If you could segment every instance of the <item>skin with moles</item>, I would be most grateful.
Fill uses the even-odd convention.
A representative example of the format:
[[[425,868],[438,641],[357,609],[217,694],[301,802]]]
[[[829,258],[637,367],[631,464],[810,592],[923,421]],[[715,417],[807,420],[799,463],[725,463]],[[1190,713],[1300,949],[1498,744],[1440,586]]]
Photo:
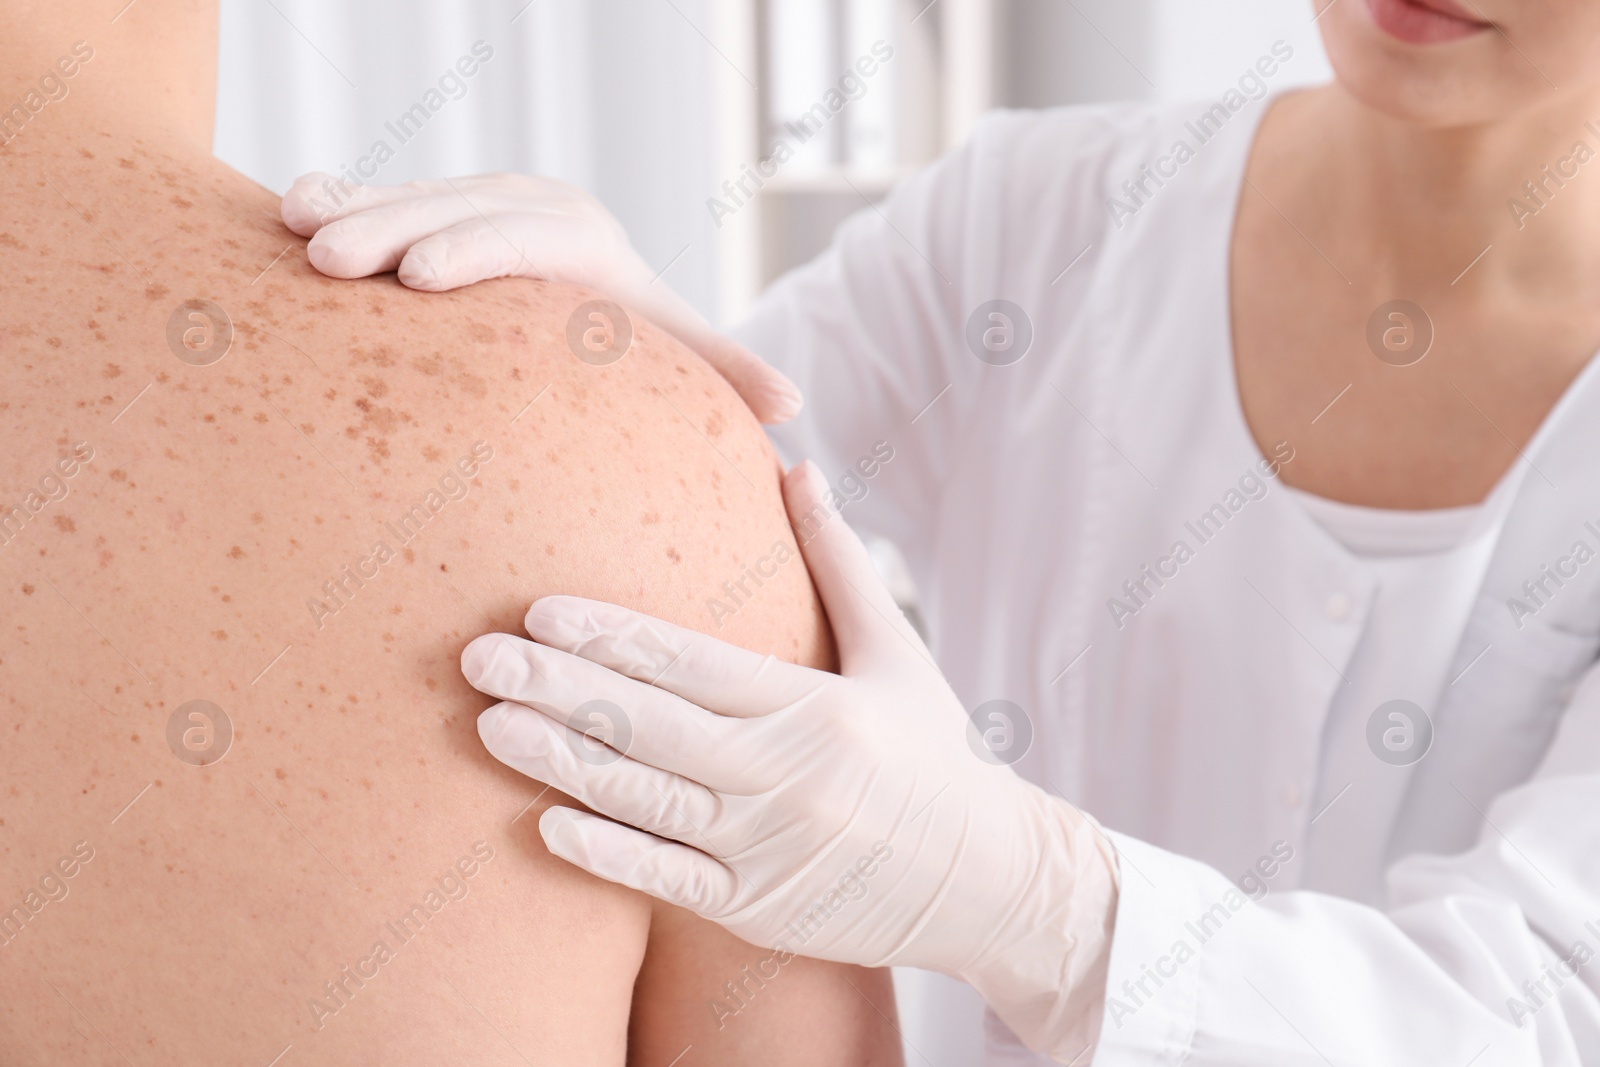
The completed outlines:
[[[1378,507],[1420,509],[1475,504],[1513,464],[1557,399],[1600,346],[1600,168],[1584,167],[1561,188],[1549,182],[1541,207],[1525,190],[1583,141],[1600,153],[1600,138],[1585,125],[1600,117],[1600,2],[1559,0],[1534,5],[1477,0],[1466,6],[1496,26],[1449,42],[1415,46],[1387,34],[1375,23],[1365,0],[1318,0],[1319,23],[1338,82],[1279,99],[1263,121],[1239,204],[1231,266],[1234,356],[1244,413],[1259,446],[1289,441],[1297,457],[1282,475],[1292,485],[1336,500]],[[1367,343],[1368,320],[1380,306],[1399,298],[1421,305],[1433,324],[1433,349],[1413,366],[1397,367],[1378,359]],[[1540,206],[1532,218],[1510,209],[1512,199]]]
[[[511,280],[435,297],[408,292],[389,277],[354,284],[321,278],[277,218],[277,198],[205,155],[201,132],[163,102],[188,99],[150,52],[210,47],[159,5],[138,4],[122,18],[7,11],[7,24],[40,31],[2,44],[8,100],[80,38],[98,43],[70,86],[1,150],[0,503],[27,513],[0,550],[0,909],[17,904],[81,841],[94,853],[16,932],[0,939],[0,1062],[21,1064],[259,1062],[310,1063],[665,1064],[692,1042],[696,1063],[897,1063],[886,975],[794,959],[719,1028],[707,1004],[772,953],[576,870],[543,850],[537,816],[562,797],[492,761],[476,737],[475,716],[488,702],[460,680],[459,649],[482,631],[516,632],[531,601],[558,591],[617,601],[797,662],[831,666],[831,640],[804,568],[783,568],[717,631],[706,602],[789,532],[778,492],[778,463],[754,421],[718,376],[643,319],[621,361],[593,367],[568,350],[567,318],[591,293]],[[211,366],[191,366],[168,348],[168,320],[192,299],[214,301],[232,319],[232,348]],[[232,746],[221,762],[195,767],[168,747],[173,712],[196,699],[220,706],[233,726]]]

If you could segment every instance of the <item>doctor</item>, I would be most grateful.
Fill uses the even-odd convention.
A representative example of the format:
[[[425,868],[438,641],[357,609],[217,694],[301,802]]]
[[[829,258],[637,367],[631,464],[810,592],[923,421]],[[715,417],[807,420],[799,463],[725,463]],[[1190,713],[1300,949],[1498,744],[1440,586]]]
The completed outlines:
[[[322,178],[302,179],[283,206],[321,270],[344,277],[397,268],[407,285],[438,290],[510,272],[587,284],[663,324],[716,363],[768,422],[796,416],[798,393],[751,352],[781,368],[810,400],[805,412],[771,431],[788,456],[815,458],[785,477],[786,500],[840,645],[840,676],[780,664],[612,606],[554,596],[532,606],[523,639],[480,637],[462,658],[470,680],[505,702],[484,713],[479,731],[495,755],[610,818],[555,808],[540,823],[549,848],[590,871],[692,909],[751,941],[836,960],[931,967],[968,979],[994,1008],[989,1062],[1124,1065],[1568,1065],[1600,1062],[1600,372],[1600,0],[1319,0],[1319,22],[1338,81],[1307,92],[1272,94],[1294,51],[1273,41],[1218,99],[1179,106],[1108,106],[992,115],[966,144],[845,225],[828,253],[774,285],[730,343],[659,286],[597,203],[549,180],[503,177],[362,191],[333,218],[312,212]],[[846,521],[904,546],[931,623],[925,648],[878,583]],[[567,724],[595,699],[625,709],[632,741],[598,758]]]

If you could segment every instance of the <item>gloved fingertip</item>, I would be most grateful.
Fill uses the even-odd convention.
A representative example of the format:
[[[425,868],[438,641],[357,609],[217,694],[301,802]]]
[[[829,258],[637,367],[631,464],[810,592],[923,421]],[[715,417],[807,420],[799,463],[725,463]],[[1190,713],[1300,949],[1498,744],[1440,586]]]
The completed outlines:
[[[430,255],[413,251],[407,253],[401,262],[397,272],[399,280],[408,287],[426,291],[436,291],[445,287],[441,285],[441,271]]]
[[[575,822],[582,815],[574,810],[553,805],[541,814],[539,822],[540,835],[551,853],[576,865],[583,866],[584,850],[581,832]]]
[[[540,713],[524,706],[504,701],[480,713],[477,724],[480,739],[491,754],[503,762],[535,760],[544,760],[549,754],[550,731],[540,722],[527,720],[527,716],[536,716]],[[526,767],[517,766],[524,773],[530,773]]]
[[[505,651],[506,635],[494,633],[477,637],[465,647],[461,655],[461,669],[466,680],[475,687],[480,688],[490,681],[495,671],[496,660]]]
[[[509,711],[501,704],[496,704],[480,713],[476,723],[480,740],[491,753],[497,755],[509,716]]]
[[[531,606],[525,616],[524,625],[531,636],[548,643],[571,633],[581,620],[587,617],[591,606],[581,598],[559,595],[551,595],[539,599]]]
[[[298,201],[292,193],[285,196],[280,206],[280,217],[285,226],[292,232],[299,236],[309,238],[315,235],[320,226],[315,214],[309,211],[303,202]]]
[[[787,379],[780,376],[773,381],[764,384],[761,409],[757,414],[761,421],[766,424],[776,424],[790,421],[798,415],[804,406],[804,398],[798,387]]]
[[[326,242],[320,242],[313,240],[307,247],[307,259],[315,269],[325,274],[332,274],[331,269],[335,260],[335,253]]]

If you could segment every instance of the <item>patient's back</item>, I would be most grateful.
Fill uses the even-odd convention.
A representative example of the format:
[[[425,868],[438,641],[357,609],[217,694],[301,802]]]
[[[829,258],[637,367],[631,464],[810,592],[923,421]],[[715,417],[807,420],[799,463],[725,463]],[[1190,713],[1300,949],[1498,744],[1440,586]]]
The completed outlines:
[[[650,903],[550,858],[537,839],[537,814],[555,797],[486,757],[473,726],[486,701],[461,682],[456,659],[465,642],[490,628],[515,632],[530,601],[556,591],[616,600],[800,662],[822,663],[831,653],[804,567],[795,562],[731,602],[722,585],[790,538],[766,441],[720,378],[637,317],[631,347],[613,364],[567,339],[568,318],[591,294],[509,280],[426,298],[385,279],[346,284],[320,278],[276,217],[276,199],[212,160],[181,161],[119,135],[100,134],[57,150],[42,136],[3,153],[6,199],[0,215],[0,689],[0,1063],[316,1063],[620,1063]]]

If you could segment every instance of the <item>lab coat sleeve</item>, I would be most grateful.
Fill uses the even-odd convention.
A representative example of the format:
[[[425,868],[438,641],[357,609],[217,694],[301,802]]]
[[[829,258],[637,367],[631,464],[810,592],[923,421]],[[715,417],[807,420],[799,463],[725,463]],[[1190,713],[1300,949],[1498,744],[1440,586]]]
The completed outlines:
[[[795,381],[805,396],[806,408],[794,422],[768,429],[785,463],[814,459],[844,501],[848,517],[856,528],[906,543],[928,527],[970,393],[970,371],[950,342],[960,334],[961,219],[969,177],[970,145],[903,181],[880,207],[863,209],[841,225],[833,243],[819,258],[783,277],[765,292],[735,337]]]
[[[1218,871],[1124,836],[1111,835],[1120,855],[1121,887],[1096,1067],[1304,1065],[1439,1065],[1443,1067],[1551,1067],[1600,1063],[1600,671],[1591,670],[1574,696],[1556,740],[1536,777],[1489,804],[1477,845],[1459,856],[1414,855],[1390,869],[1387,912],[1315,892],[1278,892],[1252,902]]]
[[[988,300],[1017,299],[1060,269],[1107,225],[1098,176],[1126,121],[1104,108],[1059,109],[1042,117],[1000,110],[983,118],[965,145],[902,181],[880,206],[865,206],[840,226],[826,252],[774,282],[732,335],[797,382],[807,406],[795,421],[768,429],[785,462],[814,459],[846,503],[845,515],[856,529],[895,540],[908,549],[927,542],[951,468],[961,461],[976,416],[1003,418],[1016,367],[987,365],[973,353],[967,326]],[[1081,296],[1076,276],[1051,296],[1069,309]]]

